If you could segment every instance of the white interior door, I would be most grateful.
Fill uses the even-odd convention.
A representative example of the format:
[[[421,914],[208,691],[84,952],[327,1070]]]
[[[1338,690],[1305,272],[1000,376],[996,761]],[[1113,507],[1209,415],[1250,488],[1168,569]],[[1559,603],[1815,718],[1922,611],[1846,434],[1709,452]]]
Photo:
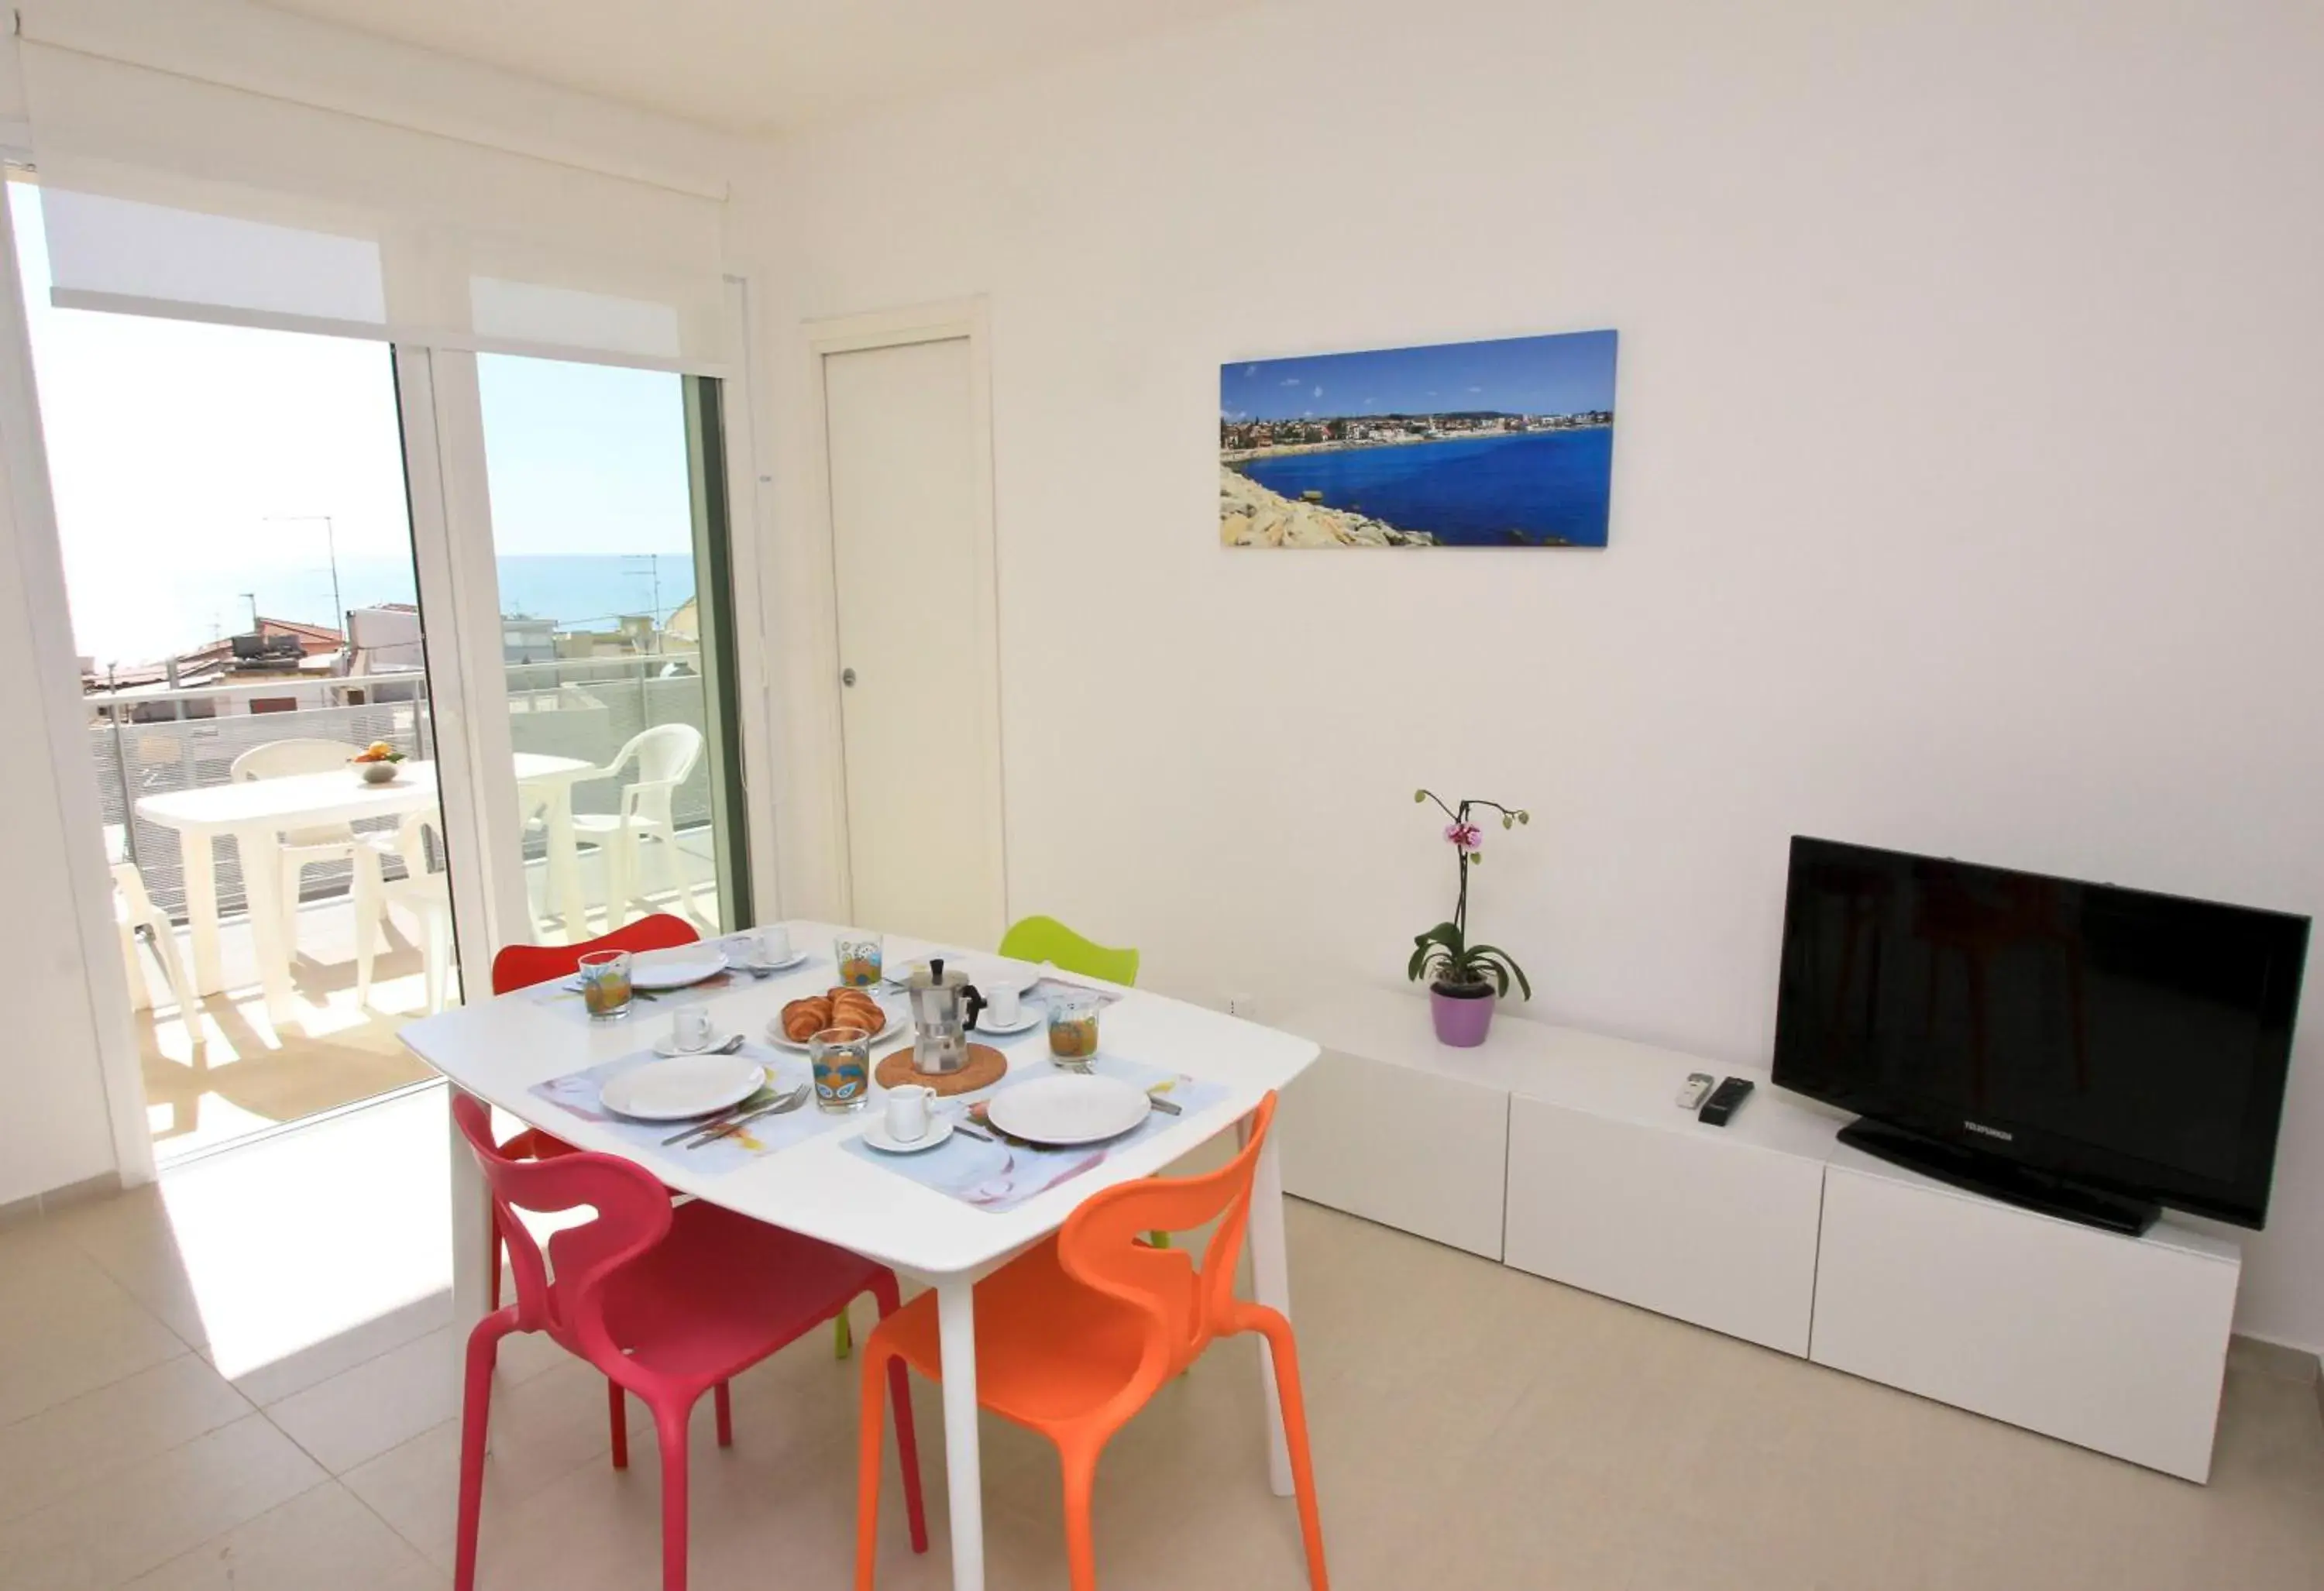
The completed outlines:
[[[958,336],[825,354],[823,371],[835,578],[849,859],[854,919],[866,925],[972,943],[994,943],[1004,924],[993,580],[984,421],[971,339]]]

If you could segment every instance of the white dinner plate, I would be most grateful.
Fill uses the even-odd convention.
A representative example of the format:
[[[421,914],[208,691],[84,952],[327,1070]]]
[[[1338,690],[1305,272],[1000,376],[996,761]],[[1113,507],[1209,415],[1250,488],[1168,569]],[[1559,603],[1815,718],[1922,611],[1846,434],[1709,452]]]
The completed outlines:
[[[715,1114],[750,1098],[766,1081],[761,1064],[740,1056],[694,1055],[653,1062],[624,1072],[607,1081],[601,1090],[602,1104],[620,1116],[645,1121],[678,1121]]]
[[[767,1034],[770,1042],[788,1049],[803,1053],[808,1050],[808,1043],[789,1038],[784,1031],[781,1016],[779,1012],[768,1023]],[[903,1025],[903,1019],[898,1013],[882,1005],[881,1008],[886,1023],[872,1037],[872,1044],[877,1044],[897,1033]]]
[[[715,945],[696,945],[664,952],[649,952],[632,958],[632,980],[634,989],[651,991],[674,989],[694,985],[727,971],[725,957]]]
[[[872,1148],[890,1154],[916,1154],[934,1147],[947,1140],[953,1134],[954,1124],[948,1117],[931,1117],[927,1130],[920,1138],[908,1142],[892,1138],[888,1133],[882,1121],[875,1119],[867,1124],[862,1135],[862,1141]]]
[[[1019,1020],[1012,1024],[1004,1025],[993,1022],[987,1013],[981,1012],[974,1029],[978,1032],[991,1036],[1009,1036],[1026,1032],[1044,1020],[1045,1014],[1040,1008],[1021,1007]]]
[[[1147,1093],[1120,1080],[1094,1075],[1058,1074],[1011,1088],[993,1096],[985,1114],[1001,1131],[1030,1143],[1056,1145],[1078,1145],[1116,1137],[1139,1126],[1152,1106]]]

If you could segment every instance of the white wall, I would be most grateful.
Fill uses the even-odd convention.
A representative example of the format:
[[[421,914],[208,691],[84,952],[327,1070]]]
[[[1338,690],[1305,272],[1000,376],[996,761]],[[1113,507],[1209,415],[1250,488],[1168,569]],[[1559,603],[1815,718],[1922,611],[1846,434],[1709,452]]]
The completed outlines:
[[[2324,578],[2324,189],[2323,11],[2288,5],[1792,5],[1508,3],[1286,7],[788,143],[754,194],[758,249],[786,278],[758,307],[788,596],[788,901],[828,904],[832,692],[809,480],[801,319],[980,292],[991,295],[1011,900],[1147,949],[1153,981],[1181,993],[1281,992],[1315,974],[1396,979],[1415,932],[1445,914],[1452,869],[1416,784],[1531,806],[1531,830],[1489,839],[1476,921],[1536,974],[1535,1013],[1746,1062],[1768,1053],[1786,836],[1803,831],[2298,910],[2324,907],[2324,734],[2315,628]],[[1606,552],[1229,553],[1216,545],[1216,367],[1243,356],[1610,326],[1623,333],[1611,548]],[[2270,1231],[2251,1240],[2244,1329],[2324,1347],[2324,1022],[2313,1003],[2296,1062]]]

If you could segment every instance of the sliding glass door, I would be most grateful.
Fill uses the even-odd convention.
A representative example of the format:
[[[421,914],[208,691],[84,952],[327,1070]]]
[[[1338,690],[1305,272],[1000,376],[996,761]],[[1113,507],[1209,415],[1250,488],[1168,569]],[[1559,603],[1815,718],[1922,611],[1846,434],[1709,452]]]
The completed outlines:
[[[256,290],[281,285],[283,270],[197,273],[155,285],[237,284],[217,303],[51,282],[54,260],[154,261],[94,224],[107,202],[10,181],[23,290],[152,1128],[163,1158],[426,1081],[430,1074],[401,1045],[403,1021],[481,989],[496,947],[517,942],[574,942],[651,912],[677,912],[707,935],[751,923],[727,593],[731,587],[722,388],[715,380],[635,366],[510,355],[443,345],[482,335],[487,308],[509,308],[508,282],[470,283],[477,326],[435,342],[393,341],[394,326],[363,317],[272,312]],[[566,292],[551,305],[596,307],[599,334],[648,324],[612,311],[629,300]],[[638,355],[678,363],[705,336],[697,327]],[[85,222],[78,246],[54,256],[55,225],[66,216]],[[620,358],[620,348],[567,326],[576,347]],[[121,213],[149,221],[173,212],[130,203]],[[215,242],[217,218],[178,217]]]
[[[85,705],[154,1149],[164,1161],[423,1081],[432,1074],[397,1039],[403,1022],[459,998],[444,830],[434,779],[436,740],[391,352],[380,343],[52,306],[39,197],[28,182],[7,185]]]
[[[650,911],[677,912],[708,934],[746,924],[746,892],[733,772],[729,630],[720,593],[729,588],[719,389],[715,380],[638,369],[484,353],[475,357],[509,739],[515,759],[528,914],[537,938],[567,942],[601,933]]]

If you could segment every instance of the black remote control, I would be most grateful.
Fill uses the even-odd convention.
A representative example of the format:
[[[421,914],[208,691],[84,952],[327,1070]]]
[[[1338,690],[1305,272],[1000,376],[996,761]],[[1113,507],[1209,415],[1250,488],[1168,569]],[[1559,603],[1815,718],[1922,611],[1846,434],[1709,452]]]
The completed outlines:
[[[1710,1125],[1724,1126],[1756,1085],[1749,1080],[1728,1075],[1702,1106],[1698,1115],[1698,1120]]]

